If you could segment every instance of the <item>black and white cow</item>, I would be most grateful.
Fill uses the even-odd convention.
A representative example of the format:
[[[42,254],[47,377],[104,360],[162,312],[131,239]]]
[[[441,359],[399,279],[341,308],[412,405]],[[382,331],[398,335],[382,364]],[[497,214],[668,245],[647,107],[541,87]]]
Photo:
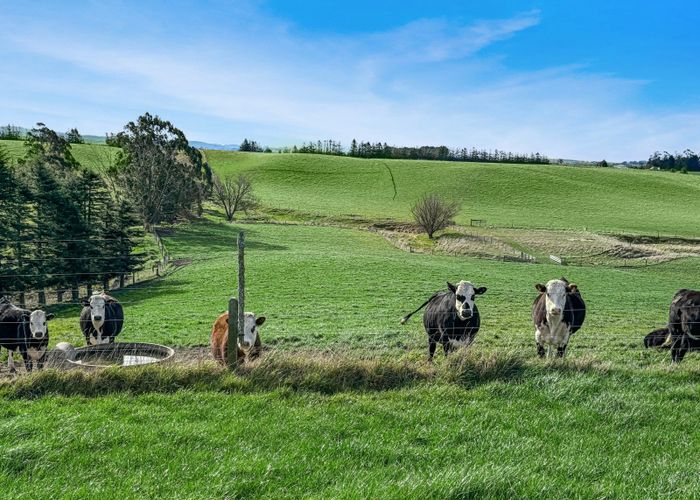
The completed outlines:
[[[565,277],[557,280],[550,280],[546,285],[536,284],[535,287],[540,293],[533,303],[532,310],[532,317],[535,328],[535,338],[537,346],[537,352],[540,357],[545,357],[549,349],[556,347],[557,351],[557,357],[563,357],[565,353],[571,335],[580,329],[584,321],[586,312],[585,304],[578,289],[577,285],[569,283]]]
[[[34,362],[39,370],[43,367],[48,343],[49,335],[47,322],[55,316],[42,310],[29,311],[14,305],[4,296],[0,301],[0,347],[8,348],[8,366],[10,371],[14,373],[15,369],[13,355],[18,350],[22,357],[27,371],[31,371]]]
[[[674,296],[670,306],[668,328],[672,343],[671,348],[671,354],[672,362],[676,363],[682,361],[688,350],[694,350],[700,348],[700,291],[696,291],[685,289],[681,289]]]
[[[123,327],[124,319],[123,309],[120,303],[114,298],[103,292],[96,292],[88,299],[83,301],[84,306],[81,312],[79,323],[86,340],[86,345],[91,345],[106,344],[114,342],[115,337],[120,333]]]
[[[471,282],[461,280],[456,286],[448,282],[448,291],[438,291],[417,309],[407,315],[401,320],[401,324],[406,323],[411,316],[427,305],[423,318],[423,323],[428,337],[429,359],[432,360],[438,342],[442,344],[445,355],[456,348],[470,345],[474,340],[480,328],[480,315],[475,302],[476,295],[480,295],[488,291],[486,287],[475,288]]]

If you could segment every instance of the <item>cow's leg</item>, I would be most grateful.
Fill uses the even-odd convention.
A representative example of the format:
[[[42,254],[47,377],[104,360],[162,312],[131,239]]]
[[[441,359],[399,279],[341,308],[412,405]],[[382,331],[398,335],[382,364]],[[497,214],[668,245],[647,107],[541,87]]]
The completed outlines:
[[[537,353],[540,358],[544,358],[546,355],[546,351],[544,345],[543,338],[543,333],[540,328],[541,327],[536,327],[535,336],[536,343],[537,347]]]
[[[447,356],[452,349],[452,346],[449,340],[441,342],[443,343],[443,345],[444,355]]]
[[[255,359],[260,356],[262,348],[261,339],[259,333],[256,337],[254,344],[250,351],[248,355],[249,359],[251,360]]]
[[[688,338],[685,336],[681,336],[675,340],[671,349],[671,354],[672,362],[675,363],[681,362],[688,350]]]
[[[537,343],[537,353],[540,358],[544,358],[546,355],[546,351],[543,345],[539,343]]]
[[[33,368],[33,365],[32,360],[29,355],[27,350],[28,349],[20,347],[20,352],[24,362],[25,368],[27,372],[31,372]]]
[[[16,372],[16,370],[13,357],[14,351],[10,349],[8,349],[8,368],[11,374]]]
[[[557,352],[556,356],[560,358],[563,358],[565,354],[567,347],[566,343],[565,345],[559,346],[557,348]]]
[[[436,348],[437,344],[437,342],[431,338],[430,337],[428,342],[429,344],[429,361],[432,361]]]

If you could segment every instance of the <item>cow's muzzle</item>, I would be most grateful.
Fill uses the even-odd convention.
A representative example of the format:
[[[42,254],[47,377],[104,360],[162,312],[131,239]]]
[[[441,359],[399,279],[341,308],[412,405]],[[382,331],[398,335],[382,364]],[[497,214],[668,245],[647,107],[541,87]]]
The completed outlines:
[[[100,316],[94,316],[93,319],[95,321],[101,321],[102,319],[102,317]]]

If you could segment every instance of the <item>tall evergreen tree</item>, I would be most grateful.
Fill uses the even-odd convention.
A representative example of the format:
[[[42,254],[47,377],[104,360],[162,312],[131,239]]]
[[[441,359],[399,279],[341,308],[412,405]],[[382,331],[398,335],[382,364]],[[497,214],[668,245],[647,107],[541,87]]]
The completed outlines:
[[[7,295],[16,290],[23,290],[26,284],[26,278],[20,275],[27,274],[26,265],[26,259],[31,258],[25,245],[22,241],[29,238],[32,230],[29,211],[29,193],[27,187],[16,173],[10,162],[9,156],[4,149],[0,147],[0,201],[0,256],[0,296]]]

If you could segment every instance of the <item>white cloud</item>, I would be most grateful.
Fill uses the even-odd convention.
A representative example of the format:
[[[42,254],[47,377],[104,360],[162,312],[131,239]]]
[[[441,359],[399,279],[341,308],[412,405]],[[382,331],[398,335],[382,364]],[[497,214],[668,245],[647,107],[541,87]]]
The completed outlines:
[[[420,20],[387,32],[362,35],[313,37],[296,34],[287,22],[259,18],[248,10],[243,16],[226,18],[226,26],[163,45],[164,38],[144,35],[124,42],[107,29],[89,32],[74,29],[50,30],[50,23],[2,35],[21,59],[46,60],[65,69],[45,76],[40,68],[27,69],[21,64],[0,79],[0,87],[25,90],[12,96],[12,116],[35,115],[39,96],[49,115],[64,116],[61,128],[81,123],[81,130],[101,132],[113,118],[112,131],[123,126],[125,110],[149,111],[180,118],[175,122],[193,138],[232,143],[255,130],[260,141],[277,144],[331,137],[347,142],[353,137],[405,145],[440,144],[494,148],[525,152],[540,151],[555,157],[579,158],[640,159],[656,149],[681,149],[692,145],[700,118],[699,112],[645,111],[634,99],[645,83],[589,73],[577,65],[530,72],[513,72],[498,58],[483,56],[483,49],[540,23],[538,11],[500,20],[481,21],[460,25],[438,19]],[[9,110],[7,92],[0,93],[0,107]],[[70,111],[62,101],[82,101]],[[208,118],[216,125],[206,127]]]

